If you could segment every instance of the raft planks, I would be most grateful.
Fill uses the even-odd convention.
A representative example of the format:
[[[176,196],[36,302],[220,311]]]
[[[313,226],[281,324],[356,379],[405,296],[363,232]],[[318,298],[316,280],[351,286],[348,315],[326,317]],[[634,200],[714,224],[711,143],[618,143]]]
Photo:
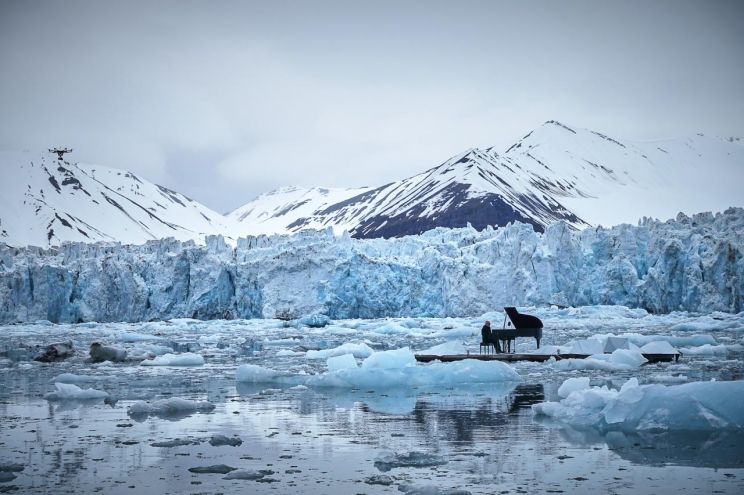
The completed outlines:
[[[568,359],[585,359],[591,356],[588,354],[531,354],[509,353],[499,353],[495,354],[468,354],[446,355],[434,355],[416,354],[415,357],[418,362],[429,362],[433,361],[450,362],[472,359],[484,361],[499,361],[510,362],[521,361],[544,362],[552,358],[557,360]],[[648,363],[667,362],[677,361],[681,354],[677,353],[671,354],[659,354],[643,353],[643,356],[647,359]]]

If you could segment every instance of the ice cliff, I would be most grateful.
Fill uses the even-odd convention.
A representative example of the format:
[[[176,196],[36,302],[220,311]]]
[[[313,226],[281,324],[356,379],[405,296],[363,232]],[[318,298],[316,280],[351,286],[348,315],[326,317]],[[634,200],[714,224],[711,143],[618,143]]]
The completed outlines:
[[[663,313],[676,310],[741,312],[744,308],[744,209],[732,208],[718,214],[705,213],[669,221],[643,220],[638,226],[624,225],[574,231],[564,224],[553,224],[541,235],[526,224],[513,224],[497,229],[438,229],[407,238],[358,240],[324,231],[308,231],[290,236],[262,236],[239,239],[234,249],[217,236],[208,237],[205,246],[168,239],[137,245],[68,243],[53,249],[0,247],[0,323],[46,320],[54,322],[111,321],[140,321],[186,317],[202,319],[226,318],[295,317],[318,313],[334,318],[401,316],[476,316],[506,306],[619,304]]]

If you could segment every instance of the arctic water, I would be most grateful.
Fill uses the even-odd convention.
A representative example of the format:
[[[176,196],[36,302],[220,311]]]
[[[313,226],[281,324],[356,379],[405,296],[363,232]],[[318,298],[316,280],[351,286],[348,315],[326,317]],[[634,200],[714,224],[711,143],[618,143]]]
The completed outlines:
[[[325,324],[322,317],[290,322],[275,320],[175,320],[143,323],[25,324],[0,327],[0,492],[33,493],[505,493],[744,493],[744,400],[714,386],[730,385],[737,394],[744,379],[744,314],[679,312],[659,316],[619,306],[589,306],[572,309],[523,309],[542,318],[546,326],[542,346],[545,352],[612,345],[627,348],[585,361],[498,363],[474,362],[413,364],[410,353],[479,353],[480,327],[487,317],[499,328],[504,317],[496,312],[476,318],[417,318],[334,320],[319,328],[302,323]],[[87,363],[89,345],[95,341],[127,350],[126,362]],[[70,340],[75,354],[57,363],[40,363],[32,360],[47,344]],[[674,348],[683,353],[678,362],[645,364],[636,359],[642,348]],[[535,340],[517,339],[517,352],[535,352]],[[635,414],[661,396],[665,406],[654,405],[654,414]],[[698,383],[698,392],[680,388]],[[615,401],[612,417],[607,413],[610,402]],[[691,415],[689,396],[697,408]]]

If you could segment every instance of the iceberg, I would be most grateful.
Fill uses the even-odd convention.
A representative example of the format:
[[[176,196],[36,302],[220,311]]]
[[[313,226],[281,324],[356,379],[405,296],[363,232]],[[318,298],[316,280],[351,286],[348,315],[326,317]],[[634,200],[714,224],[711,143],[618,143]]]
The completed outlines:
[[[695,382],[669,386],[659,384],[639,385],[637,378],[631,378],[618,390],[601,387],[585,387],[586,383],[571,382],[562,386],[565,395],[559,402],[546,402],[532,405],[535,416],[546,416],[574,427],[591,427],[603,431],[689,431],[742,430],[744,426],[744,408],[741,404],[741,398],[744,393],[744,381],[727,381]]]

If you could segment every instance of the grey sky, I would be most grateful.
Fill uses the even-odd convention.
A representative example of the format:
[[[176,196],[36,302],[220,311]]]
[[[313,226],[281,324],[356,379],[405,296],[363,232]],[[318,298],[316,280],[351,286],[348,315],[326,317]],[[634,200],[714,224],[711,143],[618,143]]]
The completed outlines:
[[[509,2],[485,1],[418,2],[218,1],[137,2],[0,0],[0,149],[42,149],[57,144],[73,146],[77,160],[128,169],[188,195],[223,213],[269,189],[289,184],[339,187],[380,184],[418,173],[469,147],[495,145],[503,149],[543,121],[555,119],[630,139],[648,139],[700,133],[744,136],[744,1]]]

